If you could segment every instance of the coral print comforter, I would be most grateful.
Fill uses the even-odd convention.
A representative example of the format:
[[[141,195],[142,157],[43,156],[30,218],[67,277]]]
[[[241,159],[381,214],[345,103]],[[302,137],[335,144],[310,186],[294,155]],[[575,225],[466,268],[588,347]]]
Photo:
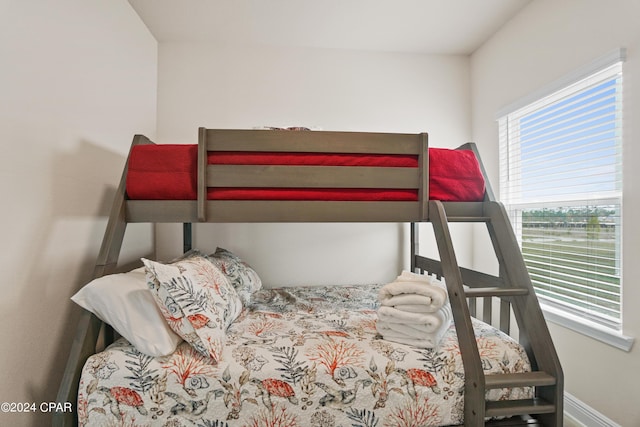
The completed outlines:
[[[384,427],[456,425],[463,422],[463,367],[453,324],[436,349],[422,349],[382,340],[375,330],[378,285],[352,287],[305,287],[258,291],[239,317],[227,330],[227,343],[217,364],[194,350],[184,341],[172,355],[158,358],[144,355],[122,338],[103,352],[90,357],[84,368],[78,400],[79,423],[83,426],[105,426],[220,427],[227,426],[330,427],[335,426]],[[529,364],[522,348],[509,337],[484,323],[473,320],[484,367],[487,373],[529,371]],[[531,389],[490,390],[490,400],[530,398]]]

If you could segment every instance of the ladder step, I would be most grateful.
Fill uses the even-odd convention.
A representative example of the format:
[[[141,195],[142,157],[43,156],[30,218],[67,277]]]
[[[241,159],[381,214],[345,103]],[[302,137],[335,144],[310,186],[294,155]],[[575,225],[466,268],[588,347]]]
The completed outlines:
[[[528,295],[529,291],[524,288],[512,288],[490,287],[483,288],[469,288],[465,289],[465,295],[468,297],[506,297],[521,296]]]
[[[492,419],[485,420],[485,426],[498,427],[542,427],[538,420],[527,415],[523,415],[521,416],[515,416],[506,418]]]
[[[511,416],[518,415],[533,414],[554,413],[556,410],[556,406],[552,403],[540,398],[532,398],[534,399],[515,400],[493,401],[486,402],[486,407],[485,416],[488,417]]]
[[[457,222],[488,222],[492,219],[491,218],[486,216],[448,216],[446,220],[450,223]]]
[[[485,388],[488,389],[507,388],[520,387],[543,386],[556,385],[556,378],[548,373],[541,371],[535,371],[535,372],[501,374],[487,374],[485,377]]]

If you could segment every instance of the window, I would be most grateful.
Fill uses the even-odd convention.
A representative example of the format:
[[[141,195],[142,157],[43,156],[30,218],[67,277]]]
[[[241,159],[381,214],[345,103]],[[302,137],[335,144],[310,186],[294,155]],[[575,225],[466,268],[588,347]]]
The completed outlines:
[[[621,299],[622,295],[621,271],[622,231],[621,211],[622,199],[622,52],[618,56],[570,82],[565,81],[543,96],[524,102],[499,117],[501,198],[511,217],[536,292],[543,305],[583,321],[592,322],[620,334],[622,327]]]

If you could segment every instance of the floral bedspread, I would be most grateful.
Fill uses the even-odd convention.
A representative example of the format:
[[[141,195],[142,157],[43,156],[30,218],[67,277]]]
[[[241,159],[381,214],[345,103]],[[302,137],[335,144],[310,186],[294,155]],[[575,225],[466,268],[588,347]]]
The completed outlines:
[[[78,399],[78,417],[81,426],[113,426],[214,427],[232,426],[325,427],[340,426],[373,427],[432,426],[461,424],[463,415],[463,368],[454,327],[450,328],[437,349],[421,349],[382,340],[375,330],[378,285],[350,287],[301,287],[259,291],[228,331],[228,341],[217,366],[183,342],[171,356],[155,358],[142,354],[125,340],[120,339],[104,351],[91,357],[84,367]],[[473,320],[485,373],[524,372],[530,369],[526,354],[516,342],[501,332],[479,321]],[[489,391],[490,400],[530,398],[532,391],[527,388]]]

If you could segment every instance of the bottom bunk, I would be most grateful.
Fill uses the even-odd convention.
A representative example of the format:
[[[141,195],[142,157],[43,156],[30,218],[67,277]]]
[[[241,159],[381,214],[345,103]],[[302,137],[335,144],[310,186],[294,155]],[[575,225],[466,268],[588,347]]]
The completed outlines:
[[[464,372],[455,329],[452,322],[435,348],[422,348],[384,340],[376,331],[379,284],[365,286],[303,287],[260,290],[254,293],[242,312],[227,330],[226,343],[220,350],[217,363],[197,351],[187,342],[180,343],[172,354],[160,357],[147,356],[122,337],[104,351],[90,357],[84,367],[79,387],[78,406],[79,425],[92,426],[117,425],[148,426],[348,426],[434,426],[463,424]],[[473,324],[485,374],[530,372],[530,365],[525,351],[517,342],[493,327],[474,319]],[[530,399],[534,389],[526,387],[487,391],[488,401]]]

